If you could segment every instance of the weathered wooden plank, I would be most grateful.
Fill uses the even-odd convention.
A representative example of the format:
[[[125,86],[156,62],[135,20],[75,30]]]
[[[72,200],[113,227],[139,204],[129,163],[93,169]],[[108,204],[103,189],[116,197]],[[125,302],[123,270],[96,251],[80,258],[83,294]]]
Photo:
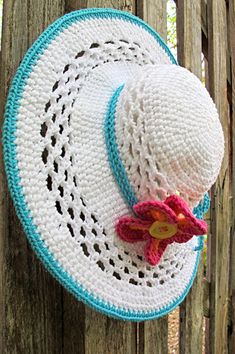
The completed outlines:
[[[144,322],[139,325],[139,353],[144,354],[153,353],[157,353],[161,354],[168,353],[168,317],[166,316],[157,320]],[[167,23],[166,21],[167,17],[166,0],[153,1],[141,0],[137,2],[137,15],[142,18],[147,22],[166,40],[167,34]]]
[[[165,316],[157,320],[154,320],[142,323],[139,324],[139,353],[142,354],[157,353],[161,354],[168,353],[168,316]]]
[[[1,148],[0,169],[0,196],[1,200],[0,207],[0,247],[1,251],[0,260],[0,268],[1,286],[0,290],[1,306],[0,312],[1,316],[0,327],[1,336],[0,353],[60,353],[62,346],[62,325],[61,288],[44,269],[29,247],[10,200],[3,171],[2,152]],[[7,92],[13,75],[23,55],[31,43],[49,22],[62,14],[64,5],[62,0],[53,0],[53,7],[51,0],[19,1],[8,0],[4,1],[1,61],[0,109],[1,115],[1,127],[3,122],[3,113]]]
[[[207,22],[207,0],[201,0],[201,28],[203,33],[206,38],[207,38],[207,33],[208,29]],[[177,6],[178,6],[179,1],[175,0],[174,0]]]
[[[202,46],[201,41],[201,0],[197,0],[193,1],[189,0],[178,0],[177,13],[177,42],[178,52],[177,50],[179,64],[187,68],[200,78],[202,70],[201,59]],[[180,326],[179,341],[180,353],[202,353],[202,338],[203,316],[203,260],[201,259],[196,279],[186,299],[180,307]]]
[[[111,354],[135,354],[137,350],[136,346],[136,325],[126,322],[115,320],[101,314],[99,314],[87,307],[86,308],[86,324],[85,331],[86,335],[85,340],[85,354]]]
[[[207,15],[207,0],[201,0],[201,21],[202,39],[202,51],[205,57],[207,58],[208,56],[208,38],[207,40],[208,32]],[[176,0],[174,0],[177,6],[178,2],[177,0]]]
[[[177,44],[178,52],[177,50],[178,59],[179,63],[191,71],[201,79],[201,53],[202,49],[201,44],[201,1],[199,0],[192,1],[186,0],[179,0],[177,8]]]
[[[235,108],[235,40],[234,36],[235,26],[235,1],[229,1],[229,6],[228,8],[229,16],[227,17],[229,21],[228,26],[228,37],[230,46],[231,68],[231,99],[230,116],[231,120],[230,129],[230,134],[232,146],[232,197],[233,195],[232,204],[232,225],[231,234],[230,257],[229,296],[229,306],[229,320],[228,343],[228,352],[231,353],[234,351],[235,345],[235,276],[234,278],[235,270],[235,172]]]
[[[96,7],[96,8],[100,7],[113,8],[134,13],[135,13],[135,1],[133,0],[115,0],[117,1],[109,0],[68,0],[70,1],[66,1],[66,10],[67,12],[76,10],[78,9]]]
[[[25,34],[25,38],[29,47],[42,32],[45,28],[60,16],[64,14],[64,0],[56,0],[55,2],[52,0],[46,0],[41,1],[27,0],[27,31]]]
[[[223,128],[225,139],[225,155],[219,177],[212,191],[211,230],[212,236],[209,241],[210,243],[210,251],[209,255],[210,267],[209,282],[210,280],[210,309],[209,332],[206,337],[206,342],[207,352],[212,353],[228,353],[227,333],[228,327],[228,285],[229,263],[230,232],[231,214],[230,205],[231,187],[231,165],[230,156],[231,146],[227,94],[227,79],[226,62],[227,40],[226,17],[226,5],[225,1],[217,0],[208,0],[207,4],[208,22],[208,50],[209,90],[216,104],[220,117]]]
[[[204,266],[202,261],[201,261],[198,268],[198,273],[192,288],[189,293],[187,297],[180,307],[180,320],[179,343],[180,353],[195,353],[202,354],[203,320],[203,272]]]
[[[167,38],[167,15],[166,10],[167,2],[163,0],[158,1],[152,0],[138,0],[137,3],[137,15],[145,20],[151,27],[155,28],[160,35],[165,41]]]
[[[63,288],[62,308],[63,306],[63,315],[61,319],[62,325],[63,327],[61,337],[62,335],[62,342],[61,353],[66,354],[77,354],[75,353],[84,354],[85,352],[85,339],[86,335],[85,326],[85,305],[77,300],[74,296],[69,293]]]

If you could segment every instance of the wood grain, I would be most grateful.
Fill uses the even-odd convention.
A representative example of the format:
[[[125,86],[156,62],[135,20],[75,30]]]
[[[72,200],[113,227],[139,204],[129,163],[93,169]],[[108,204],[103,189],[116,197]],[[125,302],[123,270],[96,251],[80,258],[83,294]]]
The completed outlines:
[[[86,306],[86,324],[85,331],[86,335],[85,340],[85,354],[92,354],[94,353],[99,354],[108,354],[112,353],[117,354],[137,354],[136,328],[136,324],[115,320],[104,315],[97,313]]]
[[[204,266],[202,260],[199,264],[198,271],[196,278],[192,287],[184,302],[180,305],[180,320],[179,341],[179,345],[180,353],[185,354],[191,353],[196,354],[202,354],[203,323],[203,270]]]
[[[201,0],[189,1],[191,0],[178,0],[177,13],[177,52],[179,64],[185,67],[191,71],[200,78],[202,69],[201,60],[202,45],[201,44]]]
[[[202,70],[201,59],[202,46],[201,39],[201,0],[197,0],[193,1],[189,0],[178,0],[177,13],[177,50],[179,64],[185,67],[196,75],[201,79],[201,74]],[[189,293],[180,308],[180,324],[179,343],[180,353],[193,353],[198,354],[202,352],[202,339],[203,317],[203,263],[202,259],[199,265],[196,279]]]
[[[1,286],[0,290],[1,306],[0,336],[1,334],[0,353],[60,353],[62,345],[62,331],[61,318],[62,314],[61,301],[61,288],[44,269],[31,250],[17,218],[11,201],[9,197],[5,176],[3,172],[2,150],[1,148],[0,186],[1,190],[0,217],[0,247],[1,251],[0,264]],[[25,52],[29,46],[47,24],[62,13],[64,5],[61,0],[53,0],[53,10],[51,1],[34,1],[35,7],[33,9],[30,1],[17,1],[9,0],[4,2],[1,60],[1,83],[0,90],[1,127],[3,120],[3,114],[7,92],[13,75]]]
[[[137,3],[137,15],[142,18],[161,35],[161,36],[166,42],[167,36],[167,11],[166,13],[167,7],[166,9],[167,4],[166,0],[154,1],[156,0],[138,0]]]
[[[133,0],[68,0],[70,1],[66,1],[66,12],[73,11],[78,9],[95,7],[98,8],[100,7],[105,8],[113,8],[134,13],[135,13],[135,1]]]
[[[157,320],[148,321],[143,323],[139,323],[139,353],[142,354],[157,353],[161,354],[168,353],[168,316],[165,316]]]
[[[230,127],[227,96],[227,70],[226,65],[227,39],[226,5],[225,1],[215,0],[208,0],[207,4],[208,22],[208,51],[209,91],[216,104],[220,117],[223,128],[225,139],[225,153],[219,177],[212,191],[211,225],[210,250],[209,256],[210,266],[209,283],[210,281],[210,310],[209,331],[206,340],[207,351],[210,353],[228,353],[228,347],[227,334],[228,328],[228,289],[229,259],[231,212],[231,169],[230,156],[231,150]]]
[[[231,180],[232,188],[232,219],[231,236],[230,255],[229,294],[229,306],[228,341],[228,352],[231,353],[234,351],[235,345],[235,276],[234,278],[235,270],[235,39],[234,35],[235,31],[235,1],[229,1],[229,5],[227,9],[228,15],[227,17],[228,21],[228,30],[229,48],[231,72],[231,83],[232,87],[230,107],[230,137],[232,146],[231,150],[232,158],[232,182]]]
[[[86,316],[85,311],[86,306],[82,303],[77,300],[74,296],[69,293],[63,288],[62,305],[63,314],[61,318],[62,331],[61,335],[62,339],[62,343],[61,352],[64,354],[81,354],[85,353],[85,342],[86,338],[85,321]]]

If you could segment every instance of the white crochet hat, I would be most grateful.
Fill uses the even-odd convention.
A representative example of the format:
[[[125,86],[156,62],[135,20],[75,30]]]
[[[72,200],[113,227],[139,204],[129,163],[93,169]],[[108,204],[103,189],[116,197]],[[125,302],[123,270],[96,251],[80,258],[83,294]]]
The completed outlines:
[[[79,299],[98,310],[114,317],[130,320],[144,320],[162,316],[178,305],[185,297],[191,286],[197,270],[202,244],[202,234],[206,232],[206,225],[202,218],[208,206],[208,191],[218,175],[223,155],[223,134],[215,106],[207,91],[198,79],[186,69],[179,67],[169,49],[156,32],[138,18],[126,13],[109,9],[91,9],[71,13],[58,20],[43,33],[27,53],[18,70],[10,90],[5,117],[4,136],[5,163],[9,186],[19,216],[32,246],[49,271],[71,292]]]

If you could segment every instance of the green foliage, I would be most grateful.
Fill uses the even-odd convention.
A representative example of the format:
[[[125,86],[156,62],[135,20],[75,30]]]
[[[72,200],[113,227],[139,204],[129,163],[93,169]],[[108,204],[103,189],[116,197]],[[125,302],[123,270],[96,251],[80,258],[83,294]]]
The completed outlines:
[[[172,0],[168,0],[167,3],[167,41],[169,46],[172,50],[174,54],[176,54],[177,44],[176,25],[176,6],[174,1]]]

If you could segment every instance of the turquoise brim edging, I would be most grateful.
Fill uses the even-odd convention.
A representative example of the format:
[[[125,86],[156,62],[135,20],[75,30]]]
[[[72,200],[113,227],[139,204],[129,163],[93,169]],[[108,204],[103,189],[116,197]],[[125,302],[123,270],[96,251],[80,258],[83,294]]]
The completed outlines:
[[[23,226],[28,239],[33,249],[51,274],[70,292],[77,298],[93,308],[110,316],[120,319],[132,321],[139,321],[148,320],[160,317],[166,314],[182,302],[191,287],[196,274],[200,256],[200,252],[197,252],[195,267],[191,278],[183,294],[179,298],[160,310],[162,311],[142,312],[128,311],[106,303],[102,300],[91,294],[73,279],[58,263],[45,245],[39,234],[28,209],[20,182],[20,178],[17,157],[15,139],[18,110],[26,82],[33,68],[40,56],[56,35],[75,22],[86,20],[92,18],[116,18],[134,23],[147,30],[159,43],[169,56],[173,64],[177,63],[169,49],[157,33],[141,20],[130,14],[116,10],[99,8],[101,9],[88,9],[73,12],[64,16],[48,27],[27,52],[13,80],[10,90],[6,107],[3,131],[3,140],[5,168],[11,195],[13,199],[17,214]]]

